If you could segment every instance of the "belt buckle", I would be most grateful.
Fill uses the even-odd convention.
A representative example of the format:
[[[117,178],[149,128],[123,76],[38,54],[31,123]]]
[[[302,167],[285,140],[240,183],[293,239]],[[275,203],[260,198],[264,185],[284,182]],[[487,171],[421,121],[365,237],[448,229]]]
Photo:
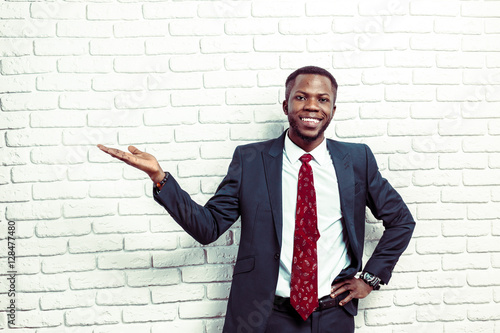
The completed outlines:
[[[328,298],[319,300],[319,305],[318,310],[321,310],[337,306],[338,304],[338,302],[336,298],[331,298],[329,295]]]

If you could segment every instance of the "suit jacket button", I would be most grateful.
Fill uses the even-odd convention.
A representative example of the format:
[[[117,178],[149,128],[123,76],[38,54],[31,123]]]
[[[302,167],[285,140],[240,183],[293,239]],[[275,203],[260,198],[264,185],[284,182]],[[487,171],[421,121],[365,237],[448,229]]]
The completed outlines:
[[[278,260],[280,256],[279,252],[278,254],[277,252],[274,257],[277,261]]]

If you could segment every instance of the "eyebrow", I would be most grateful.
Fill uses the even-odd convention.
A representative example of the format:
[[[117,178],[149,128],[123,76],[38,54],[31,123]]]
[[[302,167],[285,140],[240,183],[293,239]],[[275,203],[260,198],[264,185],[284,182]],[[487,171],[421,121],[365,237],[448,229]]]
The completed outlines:
[[[301,90],[298,90],[294,93],[301,93],[305,95],[312,95],[308,93]],[[330,96],[330,94],[328,93],[318,93],[317,95],[321,96],[325,95]]]

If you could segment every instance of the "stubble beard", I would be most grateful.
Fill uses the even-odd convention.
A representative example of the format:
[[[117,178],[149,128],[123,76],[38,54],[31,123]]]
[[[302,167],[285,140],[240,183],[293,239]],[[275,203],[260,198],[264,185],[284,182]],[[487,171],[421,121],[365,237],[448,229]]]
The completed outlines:
[[[289,123],[290,127],[297,135],[297,136],[305,142],[312,142],[316,140],[321,136],[322,136],[328,127],[331,121],[331,119],[328,120],[319,130],[316,135],[312,136],[308,136],[300,131],[299,127],[296,120],[294,119],[289,119]]]

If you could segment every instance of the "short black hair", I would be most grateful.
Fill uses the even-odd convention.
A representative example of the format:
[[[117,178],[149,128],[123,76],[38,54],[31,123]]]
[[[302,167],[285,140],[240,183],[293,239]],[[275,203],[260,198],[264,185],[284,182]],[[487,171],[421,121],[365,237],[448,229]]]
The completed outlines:
[[[285,87],[286,87],[285,94],[285,99],[288,100],[292,88],[298,75],[305,74],[314,74],[324,76],[330,80],[333,87],[335,89],[334,93],[335,100],[338,87],[338,85],[335,79],[331,73],[325,69],[315,66],[306,66],[298,69],[291,73],[286,80]]]

